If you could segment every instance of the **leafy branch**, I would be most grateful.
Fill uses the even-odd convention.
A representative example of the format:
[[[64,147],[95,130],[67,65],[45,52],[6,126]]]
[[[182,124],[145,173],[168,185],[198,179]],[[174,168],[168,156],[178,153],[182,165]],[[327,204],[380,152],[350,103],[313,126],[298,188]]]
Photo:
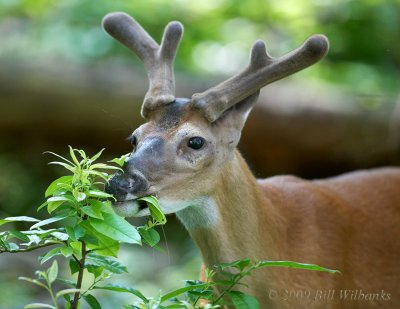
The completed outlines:
[[[133,226],[124,219],[115,214],[108,200],[114,198],[102,189],[111,176],[108,172],[114,170],[120,170],[127,156],[112,160],[117,166],[95,162],[103,153],[103,149],[92,157],[88,157],[83,150],[77,150],[69,147],[69,159],[54,153],[48,152],[61,160],[49,162],[51,164],[58,165],[68,170],[70,174],[56,179],[48,187],[45,192],[46,201],[38,207],[38,211],[46,207],[50,217],[44,220],[25,216],[11,217],[0,220],[0,225],[16,222],[25,222],[33,224],[28,231],[9,230],[0,233],[0,253],[18,253],[27,252],[50,246],[54,247],[40,258],[42,264],[60,255],[65,257],[69,262],[71,274],[77,273],[76,281],[61,280],[70,287],[53,294],[52,285],[56,279],[58,271],[58,265],[55,260],[47,271],[36,271],[36,279],[20,278],[44,288],[49,292],[53,304],[29,304],[24,308],[58,308],[59,297],[63,296],[66,302],[65,308],[77,309],[82,297],[93,308],[100,308],[96,299],[89,292],[98,287],[101,282],[112,275],[127,272],[126,268],[115,259],[118,255],[120,243],[126,243],[138,245],[145,243],[155,246],[160,239],[158,232],[154,229],[157,225],[164,224],[166,220],[155,198],[150,196],[142,198],[149,206],[152,216],[145,226],[137,228]],[[84,275],[90,273],[95,277],[93,282],[86,290],[83,286]],[[42,227],[58,223],[62,227],[47,229]]]
[[[25,248],[19,248],[14,250],[12,249],[7,249],[6,245],[2,248],[0,250],[0,254],[3,253],[17,253],[28,252],[43,248],[59,244],[58,242],[53,242],[55,243],[48,242],[50,243],[46,243],[35,246],[33,246]]]

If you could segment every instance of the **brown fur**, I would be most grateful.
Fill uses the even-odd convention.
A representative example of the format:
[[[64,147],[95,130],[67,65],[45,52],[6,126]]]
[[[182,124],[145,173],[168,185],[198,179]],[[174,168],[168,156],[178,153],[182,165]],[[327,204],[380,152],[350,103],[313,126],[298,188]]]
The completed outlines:
[[[398,238],[400,234],[400,168],[377,169],[352,173],[324,180],[308,181],[292,176],[280,176],[256,181],[238,152],[234,159],[224,167],[213,197],[217,203],[221,219],[216,228],[190,231],[191,235],[201,250],[205,264],[210,267],[220,262],[229,262],[242,258],[277,260],[289,260],[306,263],[313,263],[328,268],[340,270],[342,274],[333,274],[291,269],[273,268],[258,270],[247,281],[249,288],[244,290],[258,298],[262,308],[400,308],[399,282],[400,276],[400,242]],[[345,290],[349,290],[348,297],[353,293],[353,299],[341,299]],[[361,297],[360,290],[364,295],[364,299],[356,299]]]

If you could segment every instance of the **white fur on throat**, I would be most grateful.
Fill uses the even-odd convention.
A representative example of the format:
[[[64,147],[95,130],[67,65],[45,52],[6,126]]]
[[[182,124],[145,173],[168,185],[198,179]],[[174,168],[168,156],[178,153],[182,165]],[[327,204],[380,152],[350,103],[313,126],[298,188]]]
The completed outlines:
[[[169,200],[160,198],[159,201],[162,211],[166,214],[176,213],[178,218],[188,230],[204,228],[209,228],[217,225],[219,216],[215,201],[211,198],[205,197],[192,200]],[[128,200],[113,207],[115,212],[119,215],[125,217],[138,217],[149,216],[150,212],[148,208],[139,210],[139,205],[137,201],[132,199],[133,200]]]
[[[175,212],[180,221],[183,223],[187,230],[205,229],[213,227],[217,225],[219,220],[219,215],[216,203],[212,198],[206,197],[205,198],[194,200],[190,206],[182,208],[182,210]]]

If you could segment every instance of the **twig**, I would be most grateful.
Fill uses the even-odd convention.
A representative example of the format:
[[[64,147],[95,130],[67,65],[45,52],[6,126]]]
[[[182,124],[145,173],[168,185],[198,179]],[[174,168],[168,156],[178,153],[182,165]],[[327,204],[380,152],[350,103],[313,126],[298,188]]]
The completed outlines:
[[[80,298],[80,291],[82,285],[83,275],[85,267],[85,261],[87,252],[86,249],[86,243],[83,241],[81,241],[82,245],[82,258],[79,263],[79,270],[78,277],[76,285],[76,289],[80,290],[78,292],[75,292],[73,301],[72,301],[70,309],[77,309],[78,307],[78,302]]]
[[[73,259],[78,263],[79,266],[80,262],[78,258],[73,254],[72,255]]]
[[[256,268],[253,266],[248,269],[248,270],[244,272],[238,272],[240,273],[236,274],[236,277],[228,287],[228,288],[223,291],[216,300],[212,302],[213,305],[218,303],[221,299],[235,287],[239,282],[241,280],[246,276],[249,275],[252,270]]]
[[[13,250],[5,249],[4,248],[0,249],[0,254],[3,253],[14,253],[27,252],[34,251],[34,250],[50,246],[58,244],[60,244],[60,242],[56,242],[52,243],[47,243],[35,246],[22,249]]]

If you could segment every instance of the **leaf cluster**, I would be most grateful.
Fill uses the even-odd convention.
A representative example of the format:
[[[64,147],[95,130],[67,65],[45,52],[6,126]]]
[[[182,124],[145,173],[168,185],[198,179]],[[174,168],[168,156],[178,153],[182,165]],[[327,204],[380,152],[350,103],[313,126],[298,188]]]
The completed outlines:
[[[202,308],[209,309],[220,308],[227,306],[238,309],[260,309],[260,304],[256,298],[238,289],[248,287],[242,282],[245,277],[250,276],[257,270],[266,267],[284,267],[308,270],[321,271],[331,273],[338,273],[338,271],[325,268],[312,264],[307,264],[288,261],[252,261],[249,259],[242,259],[229,263],[224,263],[216,265],[213,270],[205,269],[206,281],[204,282],[197,280],[187,280],[184,287],[156,297],[150,298],[146,298],[136,295],[140,300],[134,304],[125,307],[127,308],[138,309],[151,309],[180,308],[193,309]]]
[[[136,228],[123,218],[115,214],[110,203],[113,196],[103,191],[104,185],[110,178],[110,171],[120,170],[126,159],[126,155],[111,161],[119,166],[95,162],[101,155],[103,150],[89,158],[83,150],[77,150],[69,147],[70,158],[66,158],[54,153],[48,152],[60,159],[49,163],[64,167],[70,174],[58,178],[51,183],[45,192],[46,201],[38,207],[38,211],[45,208],[51,217],[43,220],[25,216],[11,217],[0,220],[0,225],[15,222],[28,222],[34,224],[26,231],[8,230],[0,233],[0,252],[18,253],[35,250],[39,248],[52,246],[40,259],[42,264],[58,256],[62,256],[68,259],[71,275],[78,273],[76,281],[66,280],[60,280],[69,288],[54,294],[51,286],[58,274],[58,266],[55,260],[47,271],[36,271],[36,279],[20,278],[45,288],[49,292],[53,301],[53,305],[40,304],[47,308],[58,308],[59,297],[63,296],[66,301],[65,308],[76,308],[82,298],[93,308],[100,308],[96,299],[89,292],[99,287],[99,283],[108,278],[113,274],[121,274],[129,270],[117,260],[120,244],[124,243],[138,245],[145,243],[155,247],[161,238],[154,227],[167,221],[160,209],[157,199],[150,196],[142,198],[149,206],[152,216],[146,226]],[[86,290],[81,289],[84,273],[91,273],[94,281]],[[39,304],[30,304],[25,308],[38,308]],[[46,228],[50,225],[57,225],[52,228]],[[70,299],[70,294],[74,294],[74,298]]]

